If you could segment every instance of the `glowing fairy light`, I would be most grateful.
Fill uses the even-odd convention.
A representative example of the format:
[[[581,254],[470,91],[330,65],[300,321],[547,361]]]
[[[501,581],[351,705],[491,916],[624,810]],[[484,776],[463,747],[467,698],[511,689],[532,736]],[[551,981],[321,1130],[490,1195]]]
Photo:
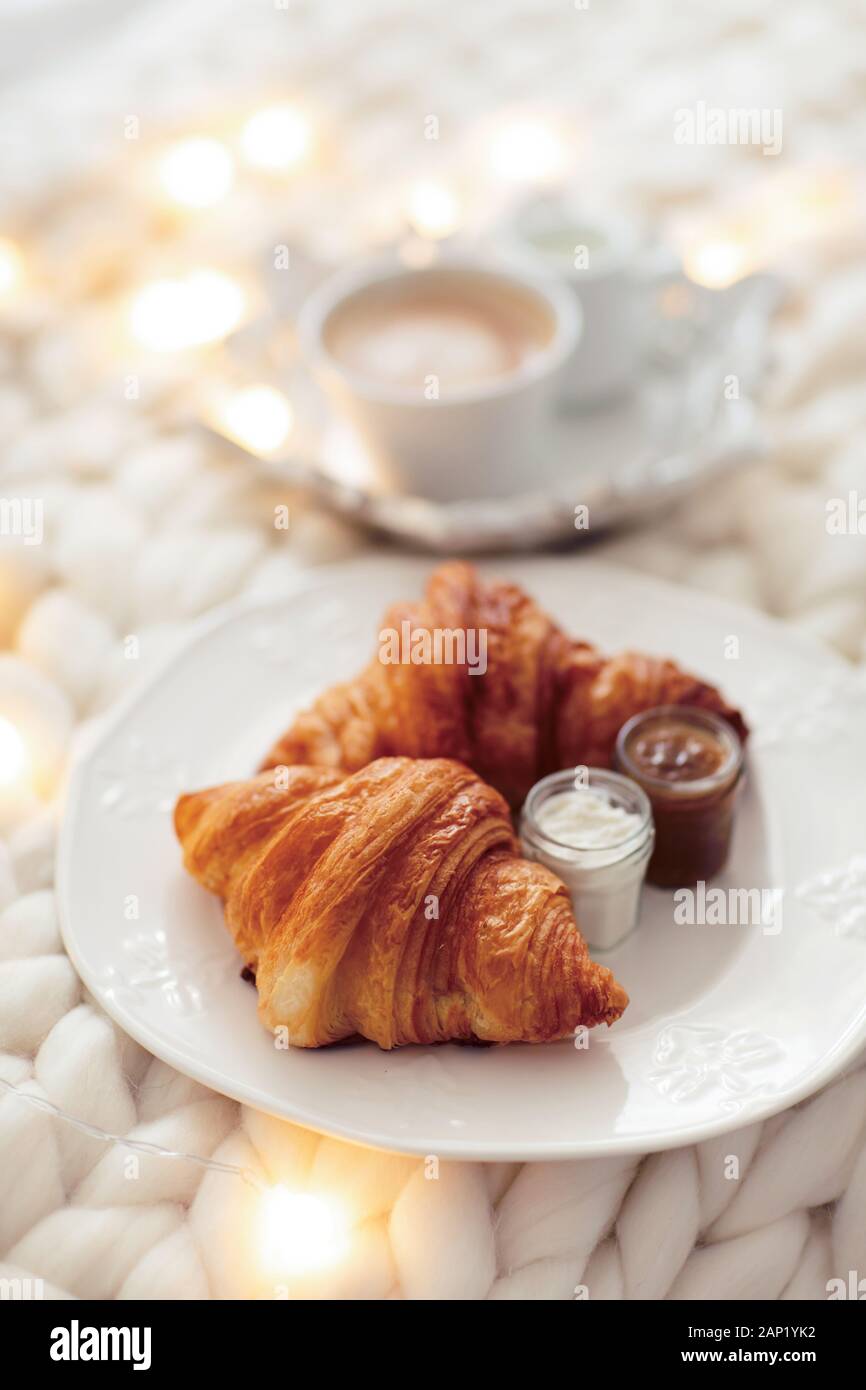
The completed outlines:
[[[299,110],[286,104],[261,109],[247,120],[241,135],[241,148],[246,161],[255,167],[274,172],[287,172],[303,163],[309,155],[312,143],[312,132],[309,119]]]
[[[24,782],[30,769],[30,760],[25,742],[18,729],[6,717],[0,717],[0,788],[9,789]]]
[[[40,804],[35,791],[35,783],[38,779],[29,748],[18,727],[3,715],[0,719],[0,833],[5,834],[37,811]]]
[[[195,137],[176,142],[163,156],[159,165],[159,176],[163,190],[171,201],[181,206],[195,209],[212,207],[226,197],[234,181],[234,162],[228,149],[219,141],[213,138]]]
[[[752,256],[747,245],[742,241],[734,239],[717,239],[704,242],[687,249],[684,254],[684,267],[690,279],[708,288],[722,289],[742,278],[752,269]]]
[[[14,242],[7,238],[0,238],[0,299],[12,295],[22,284],[24,277],[23,259],[20,250]]]
[[[550,118],[538,115],[524,114],[504,118],[496,124],[489,136],[487,154],[490,170],[496,179],[512,183],[543,183],[562,178],[568,171],[569,155],[568,142],[559,123]]]
[[[268,455],[280,448],[290,434],[293,423],[293,413],[290,403],[281,392],[267,385],[257,385],[241,389],[229,398],[219,413],[219,422],[224,433],[254,453]]]
[[[237,326],[245,311],[246,298],[242,287],[224,273],[209,269],[200,269],[175,279],[161,279],[143,287],[133,298],[130,311],[130,328],[133,335],[143,346],[158,352],[178,351],[220,340]]]
[[[460,206],[454,191],[444,183],[431,180],[424,180],[412,185],[407,200],[407,217],[412,227],[419,235],[433,239],[439,239],[454,234],[460,222]]]
[[[293,1193],[279,1184],[264,1194],[260,1211],[259,1230],[259,1252],[262,1266],[267,1273],[274,1275],[301,1275],[332,1267],[342,1259],[348,1247],[348,1223],[345,1212],[331,1199],[309,1194]]]

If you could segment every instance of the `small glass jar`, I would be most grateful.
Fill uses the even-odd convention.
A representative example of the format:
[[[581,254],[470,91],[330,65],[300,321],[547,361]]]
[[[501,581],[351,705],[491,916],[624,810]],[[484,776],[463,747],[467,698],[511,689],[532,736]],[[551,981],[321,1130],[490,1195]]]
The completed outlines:
[[[659,887],[682,888],[710,879],[723,868],[729,854],[735,805],[743,768],[744,745],[730,724],[714,712],[688,706],[662,706],[642,712],[627,722],[618,733],[613,764],[642,787],[651,801],[656,831],[655,849],[647,873],[648,880]]]
[[[605,769],[585,769],[586,778],[578,779],[573,768],[554,773],[535,784],[525,801],[520,820],[520,834],[526,857],[542,863],[561,879],[570,892],[578,926],[591,949],[606,950],[618,945],[637,926],[640,892],[654,843],[653,819],[649,800],[639,786],[628,778]],[[562,797],[585,797],[587,788],[612,806],[628,814],[620,838],[603,842],[588,832],[580,844],[578,835],[565,837],[561,829],[554,834],[546,823],[546,812],[563,807]]]

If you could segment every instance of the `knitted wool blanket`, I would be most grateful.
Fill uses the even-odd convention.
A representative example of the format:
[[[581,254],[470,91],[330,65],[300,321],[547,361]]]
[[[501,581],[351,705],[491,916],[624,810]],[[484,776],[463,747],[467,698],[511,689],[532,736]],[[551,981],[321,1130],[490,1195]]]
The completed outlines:
[[[61,946],[51,879],[60,800],[8,822],[0,853],[0,1277],[46,1297],[189,1299],[281,1297],[480,1299],[822,1299],[866,1275],[866,1067],[862,1063],[796,1109],[701,1145],[653,1155],[548,1164],[442,1163],[434,1180],[421,1161],[353,1147],[244,1108],[179,1075],[122,1034],[82,987]],[[243,23],[226,0],[146,6],[138,24],[96,46],[100,83],[60,94],[61,119],[48,110],[57,68],[0,101],[0,126],[20,132],[8,191],[31,196],[39,148],[43,180],[76,163],[106,112],[193,112],[217,73],[232,92],[255,73],[301,82],[340,113],[359,164],[374,179],[385,149],[401,149],[401,119],[429,108],[458,123],[495,103],[574,90],[575,53],[587,54],[585,103],[617,154],[592,163],[601,185],[651,214],[705,200],[733,169],[754,170],[755,151],[717,150],[719,160],[674,161],[670,113],[698,98],[784,109],[795,161],[830,147],[842,166],[864,134],[854,102],[866,28],[855,3],[765,7],[619,3],[603,15],[588,7],[480,0],[448,14],[409,4],[296,5],[290,42],[274,36],[280,8]],[[274,488],[234,461],[217,457],[161,395],[130,405],[112,383],[96,385],[82,365],[87,312],[73,302],[0,338],[0,436],[4,442],[4,495],[38,495],[45,505],[45,540],[37,547],[4,535],[0,553],[0,713],[24,702],[39,709],[58,769],[84,732],[183,637],[191,620],[236,593],[274,595],[304,568],[357,552],[364,539],[294,499],[289,537],[273,534]],[[774,331],[774,365],[765,400],[769,452],[763,462],[672,509],[649,529],[604,543],[604,558],[760,607],[829,642],[855,663],[866,657],[866,541],[834,544],[825,525],[827,502],[862,487],[865,274],[850,236],[824,236],[822,203],[782,184],[787,234],[805,220],[804,239],[785,242],[793,291]],[[275,1280],[263,1257],[263,1204],[272,1185],[339,1201],[348,1215],[346,1244],[327,1263]],[[63,252],[90,293],[85,253],[95,227],[57,213]],[[160,50],[151,20],[172,19]],[[128,635],[137,636],[138,661],[126,659]],[[168,42],[179,73],[163,63]]]

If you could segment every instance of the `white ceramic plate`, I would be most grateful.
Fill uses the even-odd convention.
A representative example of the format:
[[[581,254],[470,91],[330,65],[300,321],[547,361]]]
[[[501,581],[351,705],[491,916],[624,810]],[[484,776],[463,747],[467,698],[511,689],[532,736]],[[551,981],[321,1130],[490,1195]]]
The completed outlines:
[[[782,891],[782,929],[775,935],[758,925],[676,926],[671,894],[647,889],[637,934],[604,958],[630,992],[632,1005],[612,1030],[595,1030],[587,1052],[565,1043],[543,1046],[408,1048],[388,1054],[365,1042],[319,1051],[277,1051],[257,1019],[255,990],[244,981],[217,902],[184,875],[170,820],[178,792],[248,773],[296,707],[367,660],[386,604],[419,591],[428,566],[414,559],[376,558],[320,573],[291,599],[225,612],[204,623],[182,654],[117,713],[73,773],[59,853],[58,878],[65,943],[84,980],[115,1020],[157,1056],[224,1094],[324,1131],[388,1149],[475,1159],[539,1159],[657,1149],[702,1139],[780,1110],[824,1084],[866,1041],[866,859],[862,852],[866,807],[866,705],[850,670],[824,650],[757,615],[582,559],[513,562],[494,567],[523,583],[569,630],[613,649],[628,645],[671,654],[722,685],[753,721],[748,787],[740,808],[732,860],[720,886]],[[125,906],[137,899],[139,920],[127,920]]]

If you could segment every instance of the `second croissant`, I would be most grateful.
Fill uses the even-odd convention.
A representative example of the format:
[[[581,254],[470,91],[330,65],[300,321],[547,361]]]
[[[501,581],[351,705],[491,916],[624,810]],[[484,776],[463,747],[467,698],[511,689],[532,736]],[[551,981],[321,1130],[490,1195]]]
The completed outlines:
[[[381,756],[446,757],[462,760],[517,807],[539,778],[569,766],[608,767],[619,728],[635,714],[655,706],[679,704],[712,710],[729,721],[742,739],[746,736],[745,722],[714,687],[685,672],[672,661],[628,651],[608,658],[591,645],[568,637],[518,585],[485,580],[471,564],[450,561],[432,573],[422,602],[398,604],[385,615],[384,628],[399,631],[404,623],[412,633],[485,633],[487,666],[484,674],[470,674],[465,663],[385,664],[376,656],[354,680],[333,686],[293,723],[269,754],[263,766],[304,763],[354,770]]]

